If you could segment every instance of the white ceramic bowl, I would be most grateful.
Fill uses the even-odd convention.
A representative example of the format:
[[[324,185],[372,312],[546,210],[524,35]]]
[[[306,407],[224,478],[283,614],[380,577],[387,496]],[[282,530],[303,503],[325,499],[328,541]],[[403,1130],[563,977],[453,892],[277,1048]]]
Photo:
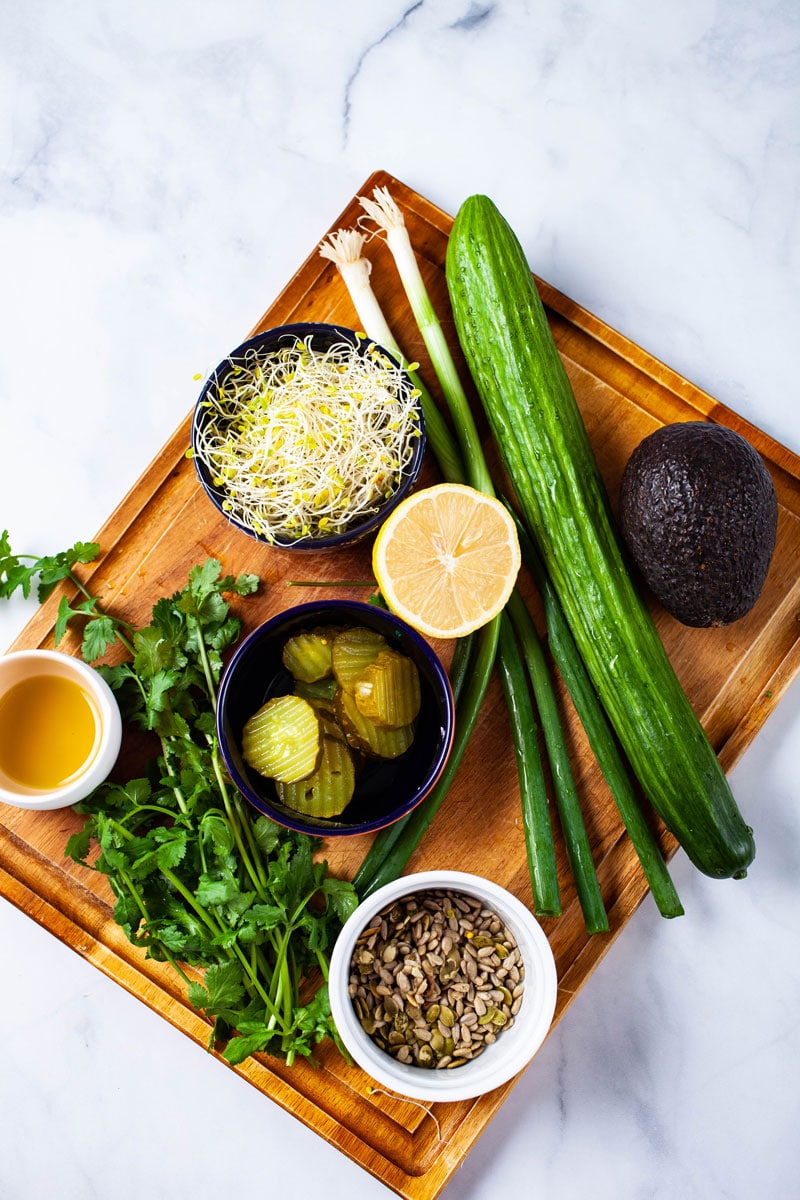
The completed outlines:
[[[66,807],[83,799],[108,776],[116,761],[122,738],[122,720],[116,700],[109,686],[95,669],[72,656],[56,651],[34,649],[9,652],[0,658],[0,720],[2,720],[2,699],[14,685],[34,676],[47,675],[67,678],[78,684],[89,701],[94,719],[94,740],[90,751],[79,768],[60,786],[54,789],[41,789],[27,786],[7,774],[0,764],[0,802],[16,807],[31,810],[48,810]],[[46,730],[43,730],[43,746],[47,744]]]
[[[465,1100],[482,1095],[511,1080],[529,1063],[547,1036],[554,1015],[557,989],[556,967],[549,942],[533,914],[509,891],[486,879],[464,872],[440,870],[405,876],[379,889],[364,902],[347,921],[333,948],[330,968],[329,991],[333,1017],[342,1041],[354,1060],[379,1085],[410,1098],[428,1102]],[[403,1064],[377,1046],[362,1028],[349,995],[350,964],[358,936],[385,907],[403,896],[441,888],[478,898],[503,920],[520,949],[524,966],[524,989],[522,1003],[513,1024],[471,1061],[452,1069],[435,1069]]]

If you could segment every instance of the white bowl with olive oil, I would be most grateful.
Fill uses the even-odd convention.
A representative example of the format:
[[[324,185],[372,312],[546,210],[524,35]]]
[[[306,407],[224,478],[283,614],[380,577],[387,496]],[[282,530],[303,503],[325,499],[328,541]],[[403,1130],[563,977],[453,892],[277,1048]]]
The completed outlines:
[[[20,650],[0,656],[0,802],[28,810],[62,809],[83,799],[110,774],[119,752],[122,735],[121,715],[111,688],[94,668],[67,654],[49,650]]]

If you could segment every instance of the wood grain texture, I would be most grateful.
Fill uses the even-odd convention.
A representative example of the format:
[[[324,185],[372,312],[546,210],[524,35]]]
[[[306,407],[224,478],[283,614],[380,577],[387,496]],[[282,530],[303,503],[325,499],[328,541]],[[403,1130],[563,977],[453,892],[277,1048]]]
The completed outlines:
[[[696,630],[681,626],[654,605],[655,619],[673,664],[726,770],[734,765],[800,669],[800,459],[541,280],[537,280],[560,351],[569,373],[613,503],[626,460],[640,440],[660,424],[705,417],[742,432],[763,456],[774,478],[779,504],[778,537],[773,563],[761,597],[749,615],[728,629]],[[190,566],[213,554],[228,573],[256,572],[264,582],[257,597],[235,602],[247,630],[290,605],[327,594],[324,588],[286,588],[293,577],[326,581],[369,577],[369,546],[329,555],[294,555],[260,546],[225,523],[200,490],[188,460],[189,414],[99,532],[101,556],[84,571],[86,584],[105,604],[133,623],[147,622],[154,599],[184,586]],[[326,1044],[317,1068],[260,1057],[231,1070],[325,1138],[401,1196],[419,1200],[436,1198],[486,1125],[497,1114],[514,1081],[479,1100],[422,1110],[418,1105],[372,1090],[370,1080]],[[63,858],[67,837],[81,825],[73,811],[38,814],[7,808],[0,812],[0,893],[205,1049],[210,1027],[186,1002],[184,985],[167,967],[146,960],[116,929],[106,882]],[[409,868],[456,867],[490,877],[532,903],[518,803],[516,770],[500,684],[494,679],[454,786]],[[555,953],[559,982],[556,1022],[648,892],[640,867],[563,689],[560,695],[611,933],[587,938],[560,839],[557,846],[565,913],[543,923]],[[317,246],[250,332],[298,320],[333,321],[353,328],[357,319],[334,266],[318,257]],[[387,185],[403,209],[428,287],[461,367],[442,268],[451,218],[384,171],[367,179],[360,195]],[[369,243],[374,287],[406,356],[420,362],[424,378],[436,395],[435,378],[383,242]],[[51,646],[59,591],[35,614],[14,647]],[[335,873],[352,876],[368,846],[368,838],[329,841],[324,851]],[[354,196],[330,229],[352,226],[361,212]],[[489,460],[503,481],[496,455],[479,418]],[[672,855],[675,843],[654,820],[666,853]],[[121,768],[137,754],[130,738],[123,746]],[[435,467],[427,461],[420,483],[436,481]],[[77,652],[77,638],[71,633],[61,648]],[[537,602],[529,581],[522,579],[535,613]],[[451,646],[435,644],[447,662]]]

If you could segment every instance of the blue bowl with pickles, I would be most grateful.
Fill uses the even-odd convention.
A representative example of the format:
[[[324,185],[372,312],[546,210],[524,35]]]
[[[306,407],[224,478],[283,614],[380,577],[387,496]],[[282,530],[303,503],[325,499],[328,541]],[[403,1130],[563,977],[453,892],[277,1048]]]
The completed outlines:
[[[222,675],[217,711],[217,730],[223,758],[236,787],[253,807],[282,825],[307,834],[328,837],[369,833],[396,822],[420,803],[440,777],[452,747],[455,723],[454,701],[447,672],[430,644],[402,620],[377,605],[343,600],[325,600],[298,605],[264,622],[240,644]]]

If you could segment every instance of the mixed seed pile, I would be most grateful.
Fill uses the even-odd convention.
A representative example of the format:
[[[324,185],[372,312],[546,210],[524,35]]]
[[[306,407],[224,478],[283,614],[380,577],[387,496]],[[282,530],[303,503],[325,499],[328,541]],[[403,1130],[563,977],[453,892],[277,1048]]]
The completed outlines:
[[[348,991],[362,1028],[379,1047],[403,1063],[428,1068],[455,1068],[473,1059],[512,1024],[522,1002],[524,968],[516,942],[500,918],[473,896],[442,890],[431,890],[392,902],[358,938],[352,957]]]

